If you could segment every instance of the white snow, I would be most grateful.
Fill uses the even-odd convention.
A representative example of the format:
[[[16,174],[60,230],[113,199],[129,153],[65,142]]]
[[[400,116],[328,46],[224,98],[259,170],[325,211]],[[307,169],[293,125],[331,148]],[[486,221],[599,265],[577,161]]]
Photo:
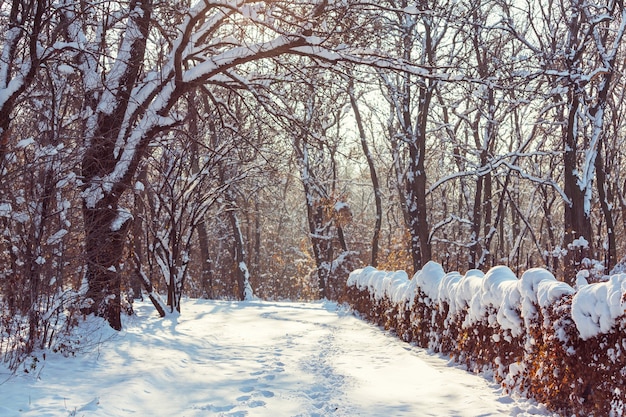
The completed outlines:
[[[111,225],[111,230],[114,231],[119,231],[125,223],[133,219],[133,217],[131,213],[126,209],[120,207],[117,211],[117,215],[116,217],[113,221]]]
[[[0,217],[10,217],[12,212],[12,207],[10,203],[0,203]]]
[[[463,277],[457,272],[444,273],[443,268],[437,263],[429,262],[409,280],[403,271],[390,272],[377,270],[371,267],[355,270],[350,275],[347,285],[363,290],[367,289],[377,301],[386,297],[395,304],[407,303],[410,307],[419,288],[428,298],[423,302],[437,304],[444,302],[449,305],[449,314],[453,315],[468,307],[468,311],[463,326],[467,327],[479,322],[489,313],[488,321],[510,331],[513,336],[520,336],[539,316],[538,308],[545,309],[566,295],[573,295],[571,314],[581,337],[585,339],[610,331],[618,319],[626,314],[626,274],[612,275],[607,282],[588,285],[583,273],[578,275],[576,289],[565,283],[557,280],[551,272],[541,268],[532,268],[523,273],[519,280],[507,266],[496,266],[483,275],[481,271],[470,270]]]
[[[250,274],[248,269],[246,263],[242,261],[239,264],[239,269],[243,272],[244,276],[244,301],[251,301],[255,298],[252,287],[250,283]],[[236,221],[238,222],[238,218]]]
[[[582,235],[578,238],[573,240],[572,243],[568,244],[569,249],[575,249],[579,248],[586,249],[589,247],[589,243]]]
[[[344,209],[350,209],[350,207],[348,203],[341,201],[339,201],[334,204],[334,208],[335,212],[339,212]]]
[[[577,272],[576,279],[576,284],[575,284],[578,289],[584,286],[589,285],[587,278],[589,278],[589,274],[590,275],[588,270],[582,270]]]
[[[69,358],[51,352],[25,364],[28,374],[21,369],[12,377],[0,364],[0,415],[5,417],[56,416],[202,416],[511,416],[550,415],[545,409],[530,402],[504,395],[497,384],[451,365],[448,360],[405,343],[327,302],[309,303],[225,302],[183,300],[182,314],[160,319],[148,303],[135,304],[138,316],[125,319],[123,332],[115,333],[93,317],[80,327],[82,351]]]
[[[57,69],[61,74],[68,75],[72,75],[74,72],[74,68],[71,66],[66,64],[62,64],[58,66]]]
[[[415,6],[406,6],[402,11],[407,14],[410,15],[419,15],[420,13],[425,14],[427,13],[423,12],[420,12],[419,8]]]
[[[99,177],[92,179],[92,185],[88,189],[84,190],[81,194],[86,206],[89,208],[95,208],[96,204],[104,197],[104,192],[101,185],[101,181]]]
[[[609,281],[582,286],[574,296],[572,302],[572,316],[582,338],[587,339],[595,336],[601,333],[608,333],[613,327],[617,319],[626,313],[626,273],[610,276]]]
[[[427,296],[434,300],[439,299],[439,285],[445,273],[441,265],[431,261],[425,264],[422,270],[419,271],[415,274],[413,279],[416,280],[416,284],[420,287]]]
[[[32,137],[24,139],[21,140],[15,145],[16,149],[21,149],[25,148],[30,145],[36,142],[35,141]]]
[[[568,284],[558,282],[552,273],[542,268],[533,268],[528,270],[522,275],[520,285],[520,290],[522,297],[521,311],[526,327],[531,327],[530,323],[538,317],[536,306],[545,307],[550,300],[554,301],[558,296],[575,292]]]
[[[65,229],[61,229],[47,239],[46,243],[51,245],[55,245],[61,242],[62,238],[69,232]]]

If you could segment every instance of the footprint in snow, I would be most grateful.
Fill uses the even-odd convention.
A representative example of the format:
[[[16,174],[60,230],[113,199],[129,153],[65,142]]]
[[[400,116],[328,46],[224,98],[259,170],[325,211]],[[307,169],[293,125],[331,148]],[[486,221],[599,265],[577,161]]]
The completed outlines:
[[[261,392],[260,390],[260,394],[265,397],[268,398],[274,397],[275,394],[271,391],[266,390],[262,390]]]
[[[254,408],[261,407],[266,405],[266,402],[262,400],[251,400],[252,396],[248,395],[244,395],[237,398],[236,400],[240,402],[240,406],[245,405],[250,408]]]
[[[247,405],[251,408],[261,407],[266,405],[266,403],[264,401],[260,400],[254,400],[256,401],[252,401]]]
[[[274,392],[264,389],[257,390],[252,386],[239,387],[239,391],[246,393],[246,395],[239,396],[236,400],[242,405],[252,408],[262,407],[266,405],[266,402],[257,397],[271,398],[275,396]]]

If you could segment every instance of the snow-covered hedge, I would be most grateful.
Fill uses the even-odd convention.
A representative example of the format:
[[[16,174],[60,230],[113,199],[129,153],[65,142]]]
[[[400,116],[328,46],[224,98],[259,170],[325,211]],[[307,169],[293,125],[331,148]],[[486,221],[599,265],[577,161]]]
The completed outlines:
[[[430,262],[410,280],[404,271],[386,272],[370,267],[353,271],[347,280],[346,300],[365,318],[394,331],[403,339],[445,354],[467,365],[470,370],[492,372],[507,390],[516,390],[545,404],[562,415],[595,416],[626,416],[626,274],[613,275],[605,282],[587,285],[582,281],[577,289],[557,280],[548,270],[536,268],[527,271],[519,278],[506,266],[494,267],[485,274],[474,269],[462,275],[457,272],[446,273],[438,263]]]

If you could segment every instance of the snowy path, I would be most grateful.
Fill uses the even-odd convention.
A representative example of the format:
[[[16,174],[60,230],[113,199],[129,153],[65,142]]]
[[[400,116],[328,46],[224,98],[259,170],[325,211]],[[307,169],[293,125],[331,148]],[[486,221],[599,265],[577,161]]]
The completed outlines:
[[[238,303],[199,301],[188,301],[183,304],[183,316],[164,319],[156,317],[151,306],[144,304],[137,305],[138,316],[128,320],[124,331],[119,334],[99,328],[84,337],[92,341],[107,339],[75,358],[48,357],[38,369],[39,380],[30,375],[19,375],[0,385],[0,416],[198,416],[514,416],[547,415],[546,411],[526,401],[503,396],[497,385],[449,365],[446,360],[404,343],[343,311],[337,312],[333,303]],[[0,383],[6,379],[6,371],[0,368]]]

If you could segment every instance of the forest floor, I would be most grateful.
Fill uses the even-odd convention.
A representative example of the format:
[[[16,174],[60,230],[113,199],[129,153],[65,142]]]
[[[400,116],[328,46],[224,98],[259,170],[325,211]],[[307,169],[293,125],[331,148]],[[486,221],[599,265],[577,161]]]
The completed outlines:
[[[47,352],[45,360],[40,352],[37,362],[31,359],[13,375],[0,366],[0,416],[187,416],[459,416],[550,416],[545,408],[530,401],[504,394],[499,386],[488,378],[466,372],[443,357],[415,347],[355,317],[345,309],[329,302],[299,303],[253,301],[241,303],[186,299],[182,305],[182,314],[159,319],[150,303],[135,303],[136,316],[126,318],[123,331],[116,333],[94,318],[80,326],[81,347],[73,358]]]

